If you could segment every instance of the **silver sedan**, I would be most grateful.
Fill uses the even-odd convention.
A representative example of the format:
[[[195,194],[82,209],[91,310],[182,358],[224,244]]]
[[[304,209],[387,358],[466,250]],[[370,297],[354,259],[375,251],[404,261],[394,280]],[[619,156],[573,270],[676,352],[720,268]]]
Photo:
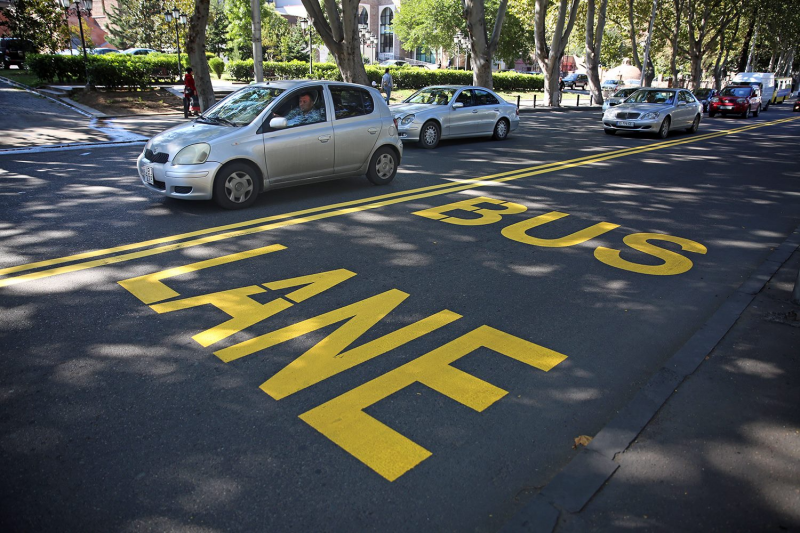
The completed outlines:
[[[639,89],[631,95],[621,104],[606,110],[603,115],[603,125],[605,133],[612,135],[618,131],[648,132],[654,133],[661,138],[666,138],[671,130],[683,128],[692,133],[697,132],[702,116],[702,104],[696,99],[692,93],[684,89],[665,89],[648,87]]]
[[[430,86],[419,90],[400,104],[391,105],[390,109],[396,120],[400,137],[404,141],[416,141],[422,148],[434,149],[442,139],[490,136],[497,140],[505,139],[519,124],[519,114],[516,105],[507,102],[491,90],[482,87],[464,86]]]
[[[402,157],[403,147],[388,107],[377,90],[360,85],[337,82],[304,80],[271,82],[250,85],[228,96],[193,121],[162,132],[148,141],[136,163],[140,179],[149,189],[173,198],[205,200],[213,198],[220,206],[230,209],[242,208],[253,204],[258,194],[269,189],[365,174],[376,185],[388,184],[394,177]]]

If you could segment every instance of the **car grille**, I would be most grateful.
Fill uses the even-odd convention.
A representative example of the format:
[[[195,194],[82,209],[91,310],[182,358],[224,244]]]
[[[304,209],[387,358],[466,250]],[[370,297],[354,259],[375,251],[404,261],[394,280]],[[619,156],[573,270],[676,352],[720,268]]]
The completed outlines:
[[[619,112],[616,114],[616,118],[619,119],[625,120],[626,119],[635,119],[639,118],[640,114],[641,113],[631,112]]]
[[[145,152],[145,158],[154,163],[166,163],[169,157],[168,153],[154,152],[148,148]]]

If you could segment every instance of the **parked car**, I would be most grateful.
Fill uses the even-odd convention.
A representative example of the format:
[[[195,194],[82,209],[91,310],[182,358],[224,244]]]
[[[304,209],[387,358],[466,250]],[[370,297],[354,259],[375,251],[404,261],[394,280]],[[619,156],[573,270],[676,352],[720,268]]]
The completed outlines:
[[[720,93],[709,100],[709,117],[713,117],[717,114],[735,114],[740,115],[744,118],[748,118],[752,112],[752,116],[758,116],[761,110],[761,99],[758,87],[747,85],[730,85],[723,88]]]
[[[793,112],[797,112],[800,111],[800,97],[799,95],[793,105]]]
[[[707,88],[699,88],[692,91],[696,98],[700,101],[703,106],[703,113],[707,112],[710,99],[716,96],[719,92],[715,89]]]
[[[614,91],[622,87],[622,81],[620,80],[609,79],[602,81],[601,86],[601,91]]]
[[[9,69],[13,64],[21,68],[24,63],[27,53],[31,53],[36,51],[35,47],[31,41],[25,39],[21,39],[10,37],[0,38],[0,58],[4,69]]]
[[[145,48],[130,48],[123,51],[122,53],[132,55],[147,55],[151,53],[156,53],[157,51],[153,49]]]
[[[623,102],[626,98],[638,90],[638,88],[624,88],[617,91],[611,96],[609,98],[605,99],[602,107],[603,111],[607,110],[610,107],[616,106]]]
[[[391,67],[393,66],[400,67],[408,65],[408,61],[398,60],[386,60],[381,62],[380,61],[379,66],[386,67]]]
[[[588,76],[585,74],[572,73],[562,79],[564,88],[579,89],[577,88],[584,89],[588,84]]]
[[[173,198],[199,200],[214,199],[222,208],[235,209],[251,206],[259,193],[270,189],[365,174],[373,184],[382,185],[393,181],[402,157],[403,146],[390,110],[377,90],[359,85],[340,82],[307,80],[288,80],[248,85],[226,97],[194,120],[162,132],[148,141],[136,163],[141,181],[150,189]]]
[[[647,87],[637,90],[622,103],[605,111],[602,121],[605,133],[613,135],[618,131],[649,132],[654,133],[661,138],[666,138],[671,130],[684,128],[692,134],[698,130],[702,115],[702,106],[692,93],[684,89],[664,89]]]
[[[624,80],[623,85],[626,87],[634,87],[638,88],[641,87],[641,80],[639,79],[626,79],[628,80]]]
[[[95,48],[90,52],[93,54],[98,55],[113,54],[120,53],[120,51],[116,49],[110,48],[104,48],[100,47],[102,48]]]
[[[435,148],[442,139],[489,136],[497,140],[504,140],[519,124],[519,115],[516,105],[507,102],[491,90],[482,87],[450,85],[452,86],[429,86],[418,91],[399,104],[391,105],[390,109],[396,120],[400,137],[404,141],[417,142],[419,146],[430,149]]]

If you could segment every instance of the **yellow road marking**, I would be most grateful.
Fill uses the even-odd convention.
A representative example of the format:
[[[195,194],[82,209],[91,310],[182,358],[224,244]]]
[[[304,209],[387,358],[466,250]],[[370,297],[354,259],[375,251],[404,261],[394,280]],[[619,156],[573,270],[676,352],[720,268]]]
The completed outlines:
[[[616,150],[602,154],[594,154],[569,160],[539,165],[456,182],[451,182],[405,191],[318,207],[170,236],[67,256],[0,269],[0,275],[4,275],[147,247],[171,242],[175,243],[140,251],[7,278],[0,280],[0,287],[52,276],[126,261],[232,238],[249,235],[280,228],[363,211],[434,196],[443,195],[566,169],[578,167],[622,157],[740,133],[767,126],[782,124],[800,119],[799,116],[774,121],[749,125],[738,128],[675,140],[661,142],[639,147]],[[179,243],[174,242],[197,236],[279,220],[274,223],[219,234]]]

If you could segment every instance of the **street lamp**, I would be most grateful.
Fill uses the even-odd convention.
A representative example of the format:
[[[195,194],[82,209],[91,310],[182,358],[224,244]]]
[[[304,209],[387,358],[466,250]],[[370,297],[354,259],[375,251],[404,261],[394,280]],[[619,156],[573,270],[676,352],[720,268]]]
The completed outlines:
[[[362,56],[364,55],[364,46],[372,48],[377,42],[377,37],[369,31],[367,24],[359,24],[359,40],[360,40]],[[373,62],[371,56],[370,58],[370,62]]]
[[[172,10],[165,11],[164,16],[168,24],[174,20],[175,21],[176,35],[176,41],[178,60],[178,78],[180,79],[182,70],[181,61],[180,56],[181,58],[180,45],[179,28],[178,24],[186,25],[188,16],[182,12],[181,14],[177,7],[173,7]]]
[[[302,29],[304,33],[306,29],[308,29],[309,45],[309,74],[312,75],[313,73],[313,53],[312,42],[313,20],[310,17],[306,18],[300,18],[299,21]]]
[[[453,41],[456,47],[456,55],[458,56],[462,47],[465,51],[465,55],[464,70],[466,70],[466,61],[469,48],[470,42],[469,38],[464,36],[459,30],[454,37]],[[456,56],[456,69],[458,69],[458,59]]]
[[[81,12],[83,11],[85,16],[91,16],[91,13],[93,2],[92,0],[58,0],[60,4],[68,13],[73,9],[71,6],[74,4],[74,8],[78,18],[82,46],[83,50],[86,81],[86,90],[94,90],[94,87],[91,83],[88,66],[88,59],[85,40],[82,25]]]

